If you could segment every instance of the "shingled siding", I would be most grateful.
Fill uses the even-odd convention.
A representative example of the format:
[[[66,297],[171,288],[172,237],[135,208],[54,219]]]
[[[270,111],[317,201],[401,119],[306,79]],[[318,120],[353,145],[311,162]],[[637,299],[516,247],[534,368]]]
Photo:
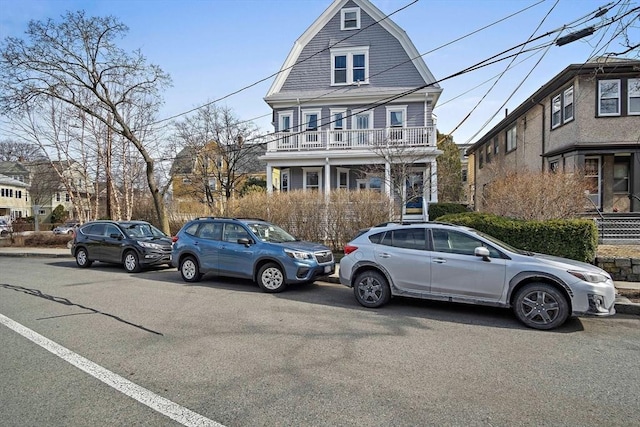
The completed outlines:
[[[619,281],[640,282],[640,258],[601,257],[596,257],[594,264],[606,271],[611,275],[614,281],[619,280]]]

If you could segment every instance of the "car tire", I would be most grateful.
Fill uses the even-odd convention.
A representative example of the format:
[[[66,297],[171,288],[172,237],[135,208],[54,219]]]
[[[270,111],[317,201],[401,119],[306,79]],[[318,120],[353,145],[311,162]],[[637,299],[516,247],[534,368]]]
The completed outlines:
[[[179,268],[182,277],[185,282],[199,282],[202,277],[202,273],[200,273],[198,264],[195,258],[191,256],[187,256],[180,261]]]
[[[137,253],[132,250],[128,250],[130,251],[125,252],[123,259],[123,264],[126,271],[130,273],[137,273],[142,270]]]
[[[88,253],[85,248],[79,248],[76,252],[75,256],[76,260],[77,266],[81,268],[87,268],[91,266],[92,262],[89,258]]]
[[[557,288],[545,283],[532,283],[526,285],[517,291],[514,299],[513,308],[515,315],[522,323],[531,328],[543,330],[548,330],[556,328],[560,326],[566,321],[569,316],[569,304],[567,299]]]
[[[391,294],[389,285],[387,280],[380,272],[369,270],[358,275],[354,284],[354,294],[357,301],[363,306],[369,308],[377,308],[382,306],[390,300]]]
[[[275,263],[267,263],[259,269],[257,277],[259,286],[264,292],[271,293],[275,293],[282,292],[286,287],[286,283],[285,276],[281,267]]]
[[[67,234],[72,235],[73,234],[73,230],[69,230],[67,233]]]

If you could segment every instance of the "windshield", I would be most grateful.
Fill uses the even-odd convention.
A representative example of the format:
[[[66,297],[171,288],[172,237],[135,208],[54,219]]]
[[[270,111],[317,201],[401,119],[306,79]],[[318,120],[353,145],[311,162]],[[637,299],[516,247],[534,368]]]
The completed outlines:
[[[266,242],[271,242],[278,243],[295,241],[296,239],[284,230],[276,225],[264,223],[250,223],[246,225],[248,225],[251,230],[261,241]]]
[[[480,231],[474,230],[475,233],[490,241],[498,246],[508,250],[515,253],[525,255],[530,254],[530,252],[521,250],[510,245],[492,236],[486,234]]]
[[[164,233],[155,227],[150,224],[140,223],[142,224],[133,224],[125,225],[125,229],[128,236],[132,238],[156,238],[167,237]]]

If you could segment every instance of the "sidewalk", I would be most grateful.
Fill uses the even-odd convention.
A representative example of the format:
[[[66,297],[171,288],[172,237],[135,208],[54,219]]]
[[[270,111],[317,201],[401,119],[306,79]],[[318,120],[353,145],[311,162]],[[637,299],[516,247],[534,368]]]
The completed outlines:
[[[45,248],[23,247],[0,247],[0,257],[29,257],[52,258],[73,258],[68,248]],[[618,295],[616,298],[615,307],[617,313],[640,315],[640,304],[631,302],[628,298]],[[633,282],[615,281],[615,285],[617,289],[631,289],[640,291],[640,282]],[[321,280],[330,283],[339,284],[339,264],[336,264],[335,273]]]

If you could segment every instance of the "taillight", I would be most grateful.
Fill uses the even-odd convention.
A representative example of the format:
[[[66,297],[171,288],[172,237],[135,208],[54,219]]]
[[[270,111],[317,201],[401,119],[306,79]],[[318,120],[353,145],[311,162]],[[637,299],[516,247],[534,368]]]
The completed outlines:
[[[172,239],[172,243],[174,243],[178,241],[178,236],[172,236],[171,241]]]
[[[357,246],[349,245],[345,245],[344,248],[344,254],[347,255],[348,255],[353,252],[357,250],[358,248]]]

